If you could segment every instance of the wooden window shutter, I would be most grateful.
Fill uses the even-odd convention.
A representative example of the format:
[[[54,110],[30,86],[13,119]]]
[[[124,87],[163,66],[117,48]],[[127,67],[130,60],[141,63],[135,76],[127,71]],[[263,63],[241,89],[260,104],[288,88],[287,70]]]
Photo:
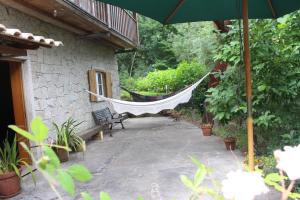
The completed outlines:
[[[106,91],[107,97],[111,98],[113,97],[112,90],[112,76],[110,72],[106,72]]]
[[[89,90],[92,92],[97,94],[97,90],[96,75],[96,71],[94,70],[89,70],[88,72],[89,86]],[[91,94],[90,95],[90,101],[93,102],[97,102],[98,100],[96,96]]]

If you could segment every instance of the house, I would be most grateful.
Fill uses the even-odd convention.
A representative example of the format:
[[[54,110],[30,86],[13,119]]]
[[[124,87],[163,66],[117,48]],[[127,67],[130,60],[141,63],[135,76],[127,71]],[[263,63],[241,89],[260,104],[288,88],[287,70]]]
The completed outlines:
[[[23,128],[28,129],[31,120],[36,116],[40,116],[51,129],[50,134],[53,138],[53,129],[52,122],[61,123],[71,117],[79,121],[84,121],[80,128],[80,133],[96,127],[91,112],[108,105],[84,91],[89,89],[99,94],[103,94],[108,97],[119,98],[119,82],[117,61],[115,56],[117,52],[133,49],[138,45],[138,31],[136,14],[116,7],[92,0],[0,0],[0,71],[1,93],[0,103],[1,122],[0,129],[1,141],[7,134],[7,125],[15,124]],[[26,158],[26,153],[20,150],[21,157]],[[25,141],[19,135],[18,141]]]

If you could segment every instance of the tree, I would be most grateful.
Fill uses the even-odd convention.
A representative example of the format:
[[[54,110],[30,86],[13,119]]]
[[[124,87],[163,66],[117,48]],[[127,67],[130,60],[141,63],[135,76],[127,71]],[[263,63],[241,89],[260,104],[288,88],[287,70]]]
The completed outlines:
[[[252,20],[250,27],[250,41],[252,70],[253,92],[253,110],[256,133],[260,133],[256,137],[275,138],[291,131],[297,131],[299,134],[300,126],[299,108],[300,102],[300,38],[300,13],[299,11],[275,20]],[[215,88],[210,89],[211,94],[208,98],[210,111],[215,114],[216,118],[223,123],[227,123],[231,120],[238,119],[245,119],[246,113],[244,69],[240,51],[240,32],[236,21],[228,35],[224,36],[224,40],[217,53],[216,59],[225,61],[230,65],[229,70],[220,76],[221,84]]]
[[[213,58],[214,52],[218,45],[218,35],[214,33],[215,28],[212,22],[196,22],[192,23],[187,23],[175,25],[179,34],[174,35],[172,45],[176,56],[178,60],[195,60],[200,63],[205,64],[209,66],[214,63]]]
[[[164,69],[171,68],[177,65],[177,60],[171,44],[172,38],[177,34],[177,30],[174,25],[169,25],[165,26],[149,18],[140,15],[139,19],[140,45],[135,52],[120,54],[118,57],[119,69],[122,71],[127,71],[131,76],[136,75],[138,76],[145,75],[150,71],[154,69]]]

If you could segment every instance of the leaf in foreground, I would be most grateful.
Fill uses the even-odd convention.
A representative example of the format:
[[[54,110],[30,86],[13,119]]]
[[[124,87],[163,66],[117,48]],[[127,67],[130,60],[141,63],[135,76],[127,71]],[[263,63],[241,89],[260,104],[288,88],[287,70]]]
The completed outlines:
[[[181,175],[180,178],[182,182],[186,187],[192,189],[190,190],[195,190],[195,187],[193,183],[187,176],[183,175]]]
[[[55,169],[59,167],[60,166],[60,162],[56,154],[53,149],[47,146],[43,146],[43,150],[45,154],[45,155],[49,157],[50,161],[49,161],[51,165],[53,165]]]
[[[74,179],[78,181],[85,182],[91,179],[92,177],[92,175],[87,168],[81,165],[75,164],[71,166],[67,169],[67,171]]]
[[[61,187],[67,192],[71,195],[74,196],[75,194],[75,187],[74,182],[71,176],[66,172],[62,170],[58,170],[58,172],[57,179],[60,184]]]
[[[29,139],[31,141],[37,141],[35,137],[35,136],[28,132],[14,125],[9,125],[8,127],[17,133],[21,135],[27,139]]]
[[[49,130],[47,126],[45,125],[40,117],[37,117],[33,119],[31,123],[31,129],[34,135],[36,140],[40,142],[44,141],[48,136],[48,130]]]
[[[84,200],[93,200],[91,196],[86,192],[82,192],[81,195],[82,196]]]
[[[104,192],[101,192],[100,195],[100,200],[111,200],[111,197],[109,196],[110,195]]]

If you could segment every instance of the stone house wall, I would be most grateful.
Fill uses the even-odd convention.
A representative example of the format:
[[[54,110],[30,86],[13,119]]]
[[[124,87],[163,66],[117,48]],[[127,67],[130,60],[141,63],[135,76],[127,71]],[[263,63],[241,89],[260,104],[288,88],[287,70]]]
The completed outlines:
[[[91,114],[92,110],[95,110],[105,106],[105,103],[91,103],[88,94],[83,90],[89,88],[87,71],[91,68],[111,72],[112,76],[113,98],[119,98],[119,85],[118,68],[113,49],[103,45],[99,42],[83,39],[77,35],[10,8],[6,8],[0,4],[0,22],[9,28],[17,28],[24,32],[29,32],[36,35],[40,35],[62,41],[65,46],[49,49],[41,47],[37,50],[28,51],[27,61],[28,65],[23,67],[31,67],[31,77],[26,77],[25,80],[29,78],[32,82],[33,106],[32,110],[27,111],[32,113],[32,116],[41,116],[51,130],[51,134],[53,134],[53,129],[52,122],[61,123],[69,117],[71,117],[79,121],[84,121],[80,128],[80,131],[91,128],[95,125]],[[24,85],[28,84],[24,81]]]

